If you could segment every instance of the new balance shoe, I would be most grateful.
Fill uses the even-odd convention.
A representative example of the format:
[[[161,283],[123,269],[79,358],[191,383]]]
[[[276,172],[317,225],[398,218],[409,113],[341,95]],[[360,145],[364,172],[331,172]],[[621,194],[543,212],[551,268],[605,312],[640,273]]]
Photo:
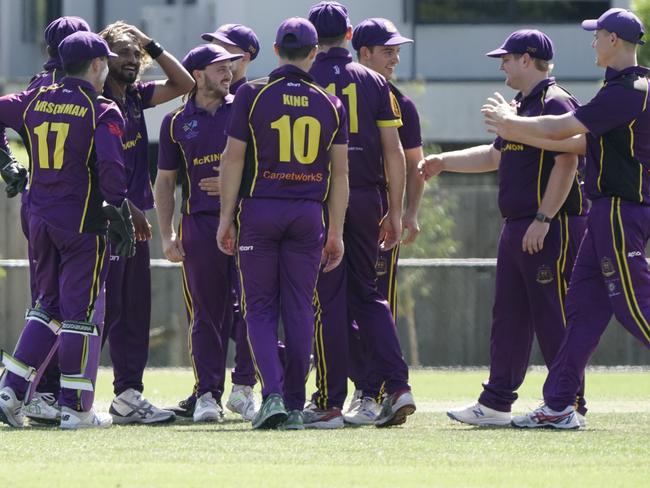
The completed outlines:
[[[345,427],[342,413],[340,409],[336,407],[332,407],[325,409],[318,408],[313,404],[311,404],[303,410],[305,428],[310,429],[336,429]]]
[[[197,398],[197,399],[193,415],[194,422],[222,422],[224,417],[224,413],[221,406],[213,396],[211,392],[207,392]]]
[[[347,411],[346,409],[346,414],[350,413],[357,410],[360,407],[363,396],[363,391],[356,388],[353,394],[349,405]]]
[[[580,424],[573,406],[571,405],[560,411],[553,410],[545,404],[535,410],[525,415],[513,417],[512,422],[513,426],[521,428],[543,428],[566,429],[580,429]]]
[[[166,410],[173,412],[178,418],[192,419],[194,412],[196,404],[196,396],[193,394],[186,399],[182,400],[175,406],[166,408]]]
[[[303,411],[299,410],[291,410],[288,414],[287,420],[281,425],[284,430],[305,430],[304,422],[304,418]]]
[[[246,421],[250,421],[254,418],[256,409],[255,395],[251,386],[243,385],[234,385],[227,401],[226,406],[231,412],[238,414]]]
[[[412,415],[416,411],[416,407],[413,396],[410,390],[401,390],[387,396],[382,403],[381,410],[375,422],[375,427],[386,427],[400,425],[406,422],[408,416]]]
[[[13,389],[5,385],[0,391],[0,422],[4,423],[17,428],[21,428],[24,426],[23,401],[18,400]]]
[[[96,413],[93,408],[87,412],[79,412],[65,406],[61,407],[61,416],[60,429],[73,430],[95,428],[105,429],[111,427],[113,420],[112,416],[107,413]]]
[[[478,426],[490,426],[495,427],[510,426],[512,416],[510,412],[502,412],[490,408],[478,402],[458,409],[448,411],[447,416],[451,419],[466,424]]]
[[[288,416],[282,397],[278,394],[269,394],[263,401],[259,410],[252,421],[252,429],[273,429],[281,425],[287,420]]]
[[[358,403],[356,408],[347,412],[344,416],[344,422],[354,425],[373,425],[377,418],[381,410],[381,406],[377,403],[375,399],[370,397],[363,397]]]
[[[23,407],[23,414],[32,421],[43,424],[60,424],[61,409],[53,393],[44,393],[36,392],[29,403]]]
[[[172,411],[160,409],[152,404],[137,390],[129,388],[116,397],[112,402],[109,411],[115,424],[121,425],[134,423],[143,424],[168,423],[175,421],[175,415]]]
[[[578,420],[581,430],[587,427],[587,423],[586,416],[576,411],[575,415]]]

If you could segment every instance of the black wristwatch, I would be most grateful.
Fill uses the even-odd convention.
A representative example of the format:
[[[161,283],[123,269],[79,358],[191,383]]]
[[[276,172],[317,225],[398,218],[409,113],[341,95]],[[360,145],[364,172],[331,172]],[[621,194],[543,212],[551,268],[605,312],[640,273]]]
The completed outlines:
[[[541,213],[537,213],[535,217],[535,220],[543,223],[550,223],[552,222],[552,218],[551,218],[540,212]]]

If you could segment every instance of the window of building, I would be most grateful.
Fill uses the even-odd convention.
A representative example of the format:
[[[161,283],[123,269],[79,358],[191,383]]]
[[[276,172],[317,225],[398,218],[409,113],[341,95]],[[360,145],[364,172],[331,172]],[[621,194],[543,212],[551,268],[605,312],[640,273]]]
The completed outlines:
[[[576,23],[588,18],[597,18],[605,11],[610,8],[610,0],[414,0],[414,19],[416,24],[491,23],[495,24],[512,23]]]

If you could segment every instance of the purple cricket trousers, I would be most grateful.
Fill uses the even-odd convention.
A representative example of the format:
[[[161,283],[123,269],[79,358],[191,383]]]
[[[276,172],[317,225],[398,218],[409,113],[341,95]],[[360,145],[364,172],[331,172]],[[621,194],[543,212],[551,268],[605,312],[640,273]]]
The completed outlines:
[[[28,320],[20,337],[14,353],[16,359],[26,365],[40,370],[57,347],[61,374],[61,393],[58,400],[61,405],[82,411],[91,410],[94,398],[94,389],[99,360],[104,315],[103,304],[98,298],[103,288],[106,277],[108,255],[104,236],[86,234],[54,228],[39,217],[30,214],[29,221],[30,244],[34,261],[33,274],[37,307],[62,324],[58,335],[41,321]],[[5,384],[13,389],[22,400],[30,386],[25,379],[8,371]]]
[[[270,394],[279,394],[283,396],[286,408],[302,410],[305,402],[305,385],[314,335],[314,322],[313,303],[324,239],[323,207],[321,202],[306,200],[248,198],[241,201],[238,216],[238,245],[237,256],[240,270],[242,307],[245,317],[254,366],[265,398]],[[283,324],[286,350],[286,364],[284,369],[278,353],[278,330],[280,316]]]
[[[623,201],[619,197],[597,199],[593,201],[588,220],[587,230],[575,264],[567,298],[567,308],[568,327],[560,348],[550,369],[544,388],[544,398],[548,406],[555,410],[561,410],[572,404],[583,380],[585,368],[613,314],[629,332],[646,346],[650,348],[650,273],[645,257],[645,248],[650,236],[650,206]]]
[[[529,362],[534,336],[536,336],[546,365],[550,367],[559,349],[565,332],[566,320],[564,310],[566,287],[565,274],[570,272],[577,247],[583,236],[586,222],[585,217],[569,217],[561,215],[552,221],[541,252],[530,255],[522,250],[522,240],[532,220],[528,218],[505,221],[500,238],[497,260],[495,301],[493,311],[490,352],[490,379],[483,384],[484,390],[479,398],[480,403],[497,411],[508,412],[518,396],[516,391],[523,382]],[[574,392],[572,403],[577,403],[581,411],[585,413],[582,383]]]

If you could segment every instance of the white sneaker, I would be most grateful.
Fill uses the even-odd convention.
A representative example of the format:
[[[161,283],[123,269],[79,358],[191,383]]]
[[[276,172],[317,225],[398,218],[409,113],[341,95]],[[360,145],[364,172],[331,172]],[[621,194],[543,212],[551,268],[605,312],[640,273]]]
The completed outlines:
[[[369,397],[365,397],[357,402],[357,408],[353,410],[349,410],[344,416],[344,421],[353,425],[373,425],[380,413],[381,407],[374,398]]]
[[[256,412],[256,405],[254,392],[251,386],[239,385],[233,385],[233,388],[229,396],[226,406],[231,412],[239,414],[245,421],[252,421]]]
[[[363,391],[358,389],[355,389],[346,413],[347,414],[351,413],[354,411],[358,410],[361,404],[363,396]]]
[[[477,403],[453,410],[447,412],[448,417],[459,422],[479,426],[510,426],[512,418],[511,413],[498,411],[485,406],[478,402]]]
[[[65,406],[61,407],[61,419],[60,428],[63,429],[72,430],[92,428],[99,428],[103,429],[111,427],[113,420],[111,415],[107,413],[96,413],[93,408],[87,412],[79,412]]]
[[[49,424],[58,424],[60,421],[61,413],[61,409],[53,393],[44,393],[36,392],[29,403],[23,407],[23,412],[29,419],[38,423]]]
[[[18,400],[13,389],[5,385],[0,391],[0,421],[14,427],[21,428],[24,426],[23,401]]]
[[[587,424],[587,421],[585,416],[576,411],[575,415],[578,420],[581,429],[582,429],[586,428]]]
[[[545,404],[526,415],[513,417],[512,422],[513,426],[521,428],[543,428],[545,427],[559,429],[580,429],[580,423],[576,415],[573,405],[570,405],[561,411],[552,410]]]
[[[152,404],[137,390],[129,388],[116,397],[112,402],[109,411],[115,423],[121,425],[135,423],[143,424],[164,423],[173,422],[175,419],[175,414],[168,410],[164,410],[157,407]]]
[[[224,413],[222,408],[213,397],[211,392],[208,392],[198,397],[193,415],[194,422],[223,422]]]

